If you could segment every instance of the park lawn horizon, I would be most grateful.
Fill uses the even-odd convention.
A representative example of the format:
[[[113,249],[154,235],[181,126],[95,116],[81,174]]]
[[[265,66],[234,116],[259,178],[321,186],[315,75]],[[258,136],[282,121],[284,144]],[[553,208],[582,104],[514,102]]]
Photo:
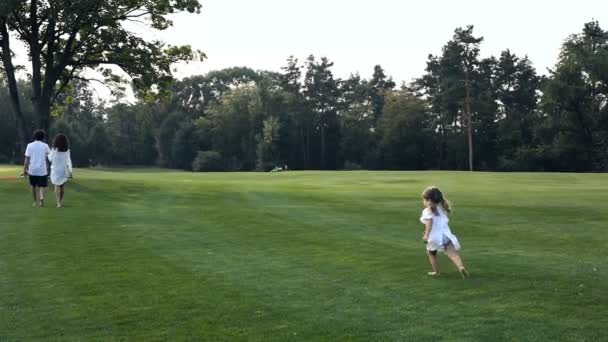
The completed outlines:
[[[53,340],[230,340],[270,340],[337,341],[341,340],[446,341],[596,341],[608,339],[608,200],[608,174],[585,174],[429,172],[366,172],[196,173],[154,169],[75,170],[75,179],[66,186],[66,208],[54,208],[54,195],[49,192],[46,208],[32,208],[27,182],[17,178],[20,168],[0,165],[0,341]],[[449,224],[463,244],[462,256],[473,276],[465,281],[445,256],[440,257],[442,276],[436,280],[425,275],[430,269],[421,239],[423,228],[418,220],[421,210],[420,192],[429,184],[443,188],[456,208]]]

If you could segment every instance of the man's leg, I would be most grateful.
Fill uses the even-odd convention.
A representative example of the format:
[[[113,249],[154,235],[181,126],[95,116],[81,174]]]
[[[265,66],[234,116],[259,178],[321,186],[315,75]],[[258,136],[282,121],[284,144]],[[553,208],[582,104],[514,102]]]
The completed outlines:
[[[40,207],[44,207],[45,193],[46,188],[43,187],[39,187],[39,203]]]
[[[40,206],[43,207],[44,205],[45,196],[48,184],[48,177],[46,176],[40,178],[40,185],[39,183],[40,189],[40,199],[39,197]]]
[[[33,205],[31,206],[35,207],[37,205],[38,201],[38,191],[36,186],[31,186],[31,190],[33,198]]]

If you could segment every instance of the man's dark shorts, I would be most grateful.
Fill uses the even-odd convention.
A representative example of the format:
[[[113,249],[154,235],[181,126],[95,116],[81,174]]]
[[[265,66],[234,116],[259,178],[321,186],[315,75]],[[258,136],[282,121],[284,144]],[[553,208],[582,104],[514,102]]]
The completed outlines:
[[[31,176],[30,174],[29,179],[30,185],[33,187],[37,187],[46,188],[48,185],[48,176]]]

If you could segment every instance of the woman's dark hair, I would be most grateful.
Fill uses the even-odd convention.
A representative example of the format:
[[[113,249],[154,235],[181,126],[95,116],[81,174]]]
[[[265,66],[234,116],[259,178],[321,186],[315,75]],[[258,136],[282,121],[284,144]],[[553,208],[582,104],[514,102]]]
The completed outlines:
[[[43,141],[46,135],[44,130],[36,130],[33,135],[33,139],[37,141]]]
[[[54,139],[53,144],[53,148],[57,149],[60,152],[67,152],[69,148],[69,141],[66,135],[62,134],[57,134]]]

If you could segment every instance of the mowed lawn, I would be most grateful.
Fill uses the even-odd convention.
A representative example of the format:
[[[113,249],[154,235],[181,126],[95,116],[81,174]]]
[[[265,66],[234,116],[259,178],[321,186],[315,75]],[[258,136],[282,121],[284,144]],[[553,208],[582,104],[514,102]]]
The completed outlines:
[[[76,170],[75,179],[67,188],[66,207],[57,209],[51,192],[46,209],[32,209],[26,181],[16,179],[20,169],[0,166],[0,341],[56,340],[61,341],[163,340],[424,341],[608,341],[608,174],[512,174],[428,172],[321,172],[197,174],[156,170]],[[435,280],[426,276],[429,267],[421,240],[423,227],[418,220],[421,209],[420,192],[431,183],[443,188],[456,208],[450,224],[463,243],[462,255],[473,276],[464,281],[446,257],[442,256],[443,277]]]

